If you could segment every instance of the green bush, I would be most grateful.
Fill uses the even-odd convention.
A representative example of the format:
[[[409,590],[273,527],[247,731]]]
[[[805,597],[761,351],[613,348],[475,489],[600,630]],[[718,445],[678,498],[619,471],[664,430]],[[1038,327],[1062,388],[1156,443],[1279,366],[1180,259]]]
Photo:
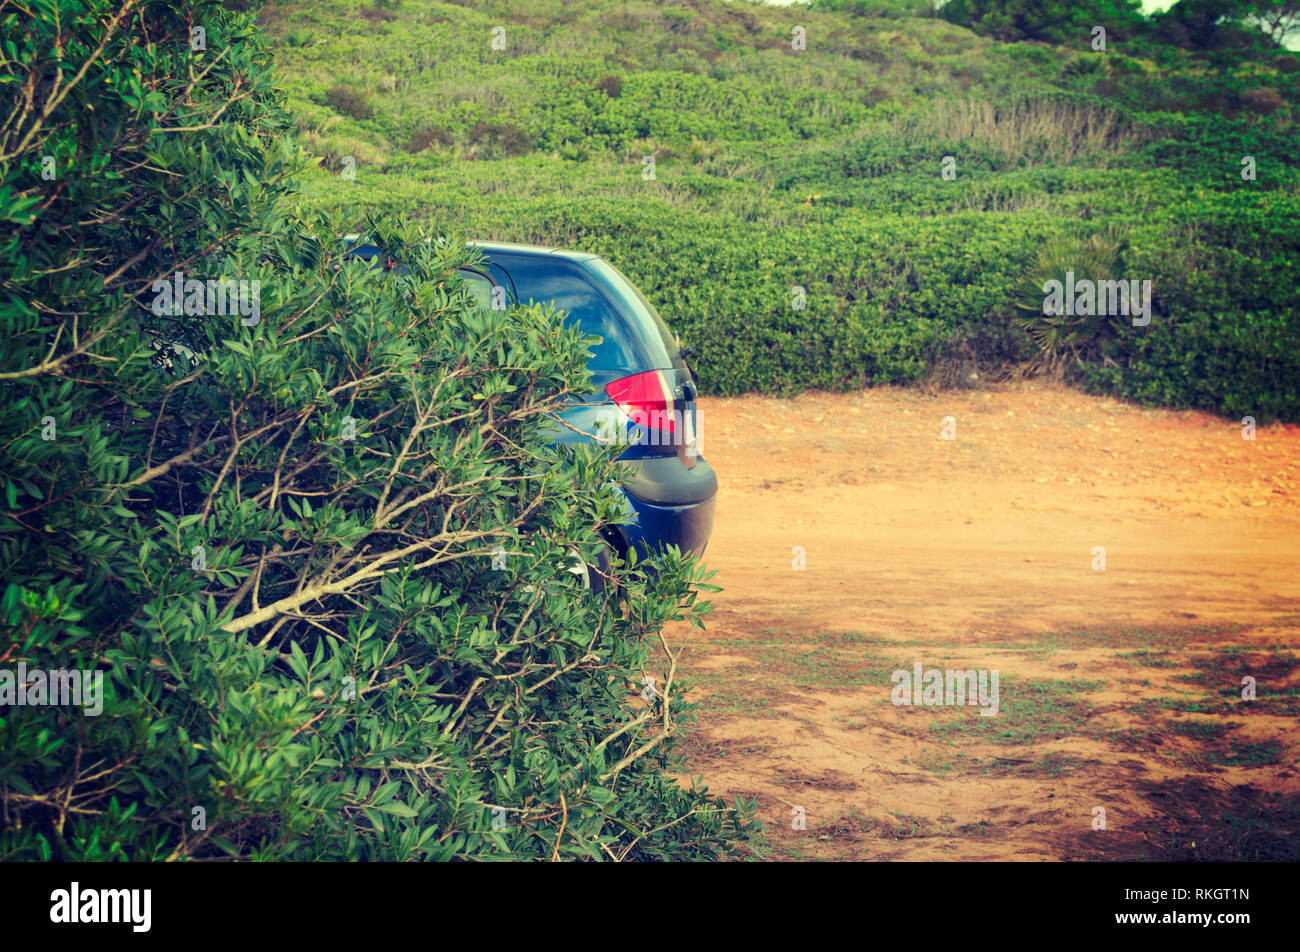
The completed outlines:
[[[324,95],[324,104],[342,114],[358,120],[370,119],[373,113],[369,97],[363,92],[345,84],[340,83],[332,86]]]
[[[484,157],[493,158],[520,154],[531,151],[531,144],[522,130],[509,123],[480,120],[470,127],[467,133],[467,138],[471,146],[481,149]]]
[[[1300,310],[1295,305],[1294,289],[1300,278],[1300,197],[1278,191],[1256,191],[1244,184],[1222,193],[1200,189],[1171,202],[1170,217],[1185,224],[1173,226],[1136,222],[1127,259],[1128,274],[1152,278],[1156,303],[1150,327],[1119,335],[1119,352],[1110,367],[1087,361],[1080,369],[1090,386],[1152,404],[1213,410],[1236,418],[1247,414],[1261,421],[1300,419]]]
[[[675,732],[689,718],[667,642],[653,658],[645,640],[674,617],[701,625],[706,573],[671,551],[656,572],[615,567],[626,607],[590,595],[571,571],[575,557],[594,561],[601,526],[624,517],[609,486],[618,474],[609,450],[551,448],[545,430],[556,406],[589,388],[584,339],[541,311],[476,309],[454,275],[468,257],[462,240],[431,242],[375,224],[376,240],[412,265],[400,279],[338,259],[338,221],[298,219],[289,182],[302,161],[281,134],[286,124],[253,23],[212,3],[156,2],[122,22],[106,0],[60,0],[58,19],[4,12],[0,24],[12,43],[0,105],[9,116],[29,74],[42,105],[0,133],[0,220],[5,220],[0,462],[6,504],[1,524],[0,691],[14,689],[12,669],[103,672],[102,712],[73,705],[0,706],[1,859],[195,859],[710,858],[732,855],[755,830],[748,814],[673,781]],[[186,314],[157,306],[176,271],[188,278],[245,281],[244,312],[219,312],[188,288]],[[191,49],[191,23],[206,29],[206,50]],[[65,81],[57,95],[50,81],[58,57]],[[641,699],[645,676],[658,677],[656,692]]]

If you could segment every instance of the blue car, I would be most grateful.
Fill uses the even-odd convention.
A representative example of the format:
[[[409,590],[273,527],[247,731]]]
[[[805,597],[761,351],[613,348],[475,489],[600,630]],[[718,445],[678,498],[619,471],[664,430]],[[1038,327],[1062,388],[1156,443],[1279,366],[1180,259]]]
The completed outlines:
[[[632,468],[632,476],[618,487],[626,502],[628,524],[604,527],[606,545],[621,557],[635,547],[639,559],[653,558],[656,549],[669,544],[703,555],[714,523],[718,485],[715,471],[698,451],[697,387],[680,346],[646,297],[620,272],[597,254],[505,243],[472,242],[483,257],[483,264],[459,272],[482,307],[548,303],[588,334],[599,336],[588,365],[596,392],[561,415],[568,427],[555,429],[555,443],[620,441],[626,448],[619,458]],[[353,243],[347,256],[377,261],[378,247]],[[586,574],[589,586],[600,588],[599,572]]]

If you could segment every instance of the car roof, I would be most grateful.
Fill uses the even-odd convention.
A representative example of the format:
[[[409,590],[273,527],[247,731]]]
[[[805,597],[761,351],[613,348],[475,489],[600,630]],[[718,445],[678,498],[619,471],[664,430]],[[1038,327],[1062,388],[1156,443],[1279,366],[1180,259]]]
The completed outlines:
[[[467,246],[479,250],[489,259],[494,255],[511,255],[536,257],[545,256],[552,256],[575,262],[583,262],[599,258],[599,254],[529,244],[489,241],[468,240]],[[344,241],[354,245],[359,243],[362,236],[356,232],[342,236]],[[359,248],[371,248],[371,245],[359,245]],[[426,238],[426,243],[433,240]]]
[[[490,258],[493,254],[539,256],[553,256],[579,262],[598,258],[599,254],[534,245],[503,242],[470,240],[467,244],[477,249]]]

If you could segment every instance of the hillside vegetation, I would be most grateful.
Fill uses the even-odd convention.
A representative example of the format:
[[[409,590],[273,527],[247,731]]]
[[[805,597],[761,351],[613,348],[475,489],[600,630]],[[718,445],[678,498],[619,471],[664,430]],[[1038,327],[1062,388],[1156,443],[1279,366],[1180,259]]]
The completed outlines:
[[[1300,155],[1294,118],[1300,103],[1300,58],[1242,26],[1198,27],[1201,3],[1188,0],[1152,24],[1123,2],[1066,17],[1045,4],[951,3],[943,12],[967,25],[924,14],[923,4],[823,1],[813,9],[709,0],[627,3],[606,0],[454,3],[267,2],[258,19],[276,43],[276,68],[303,143],[322,163],[302,181],[308,207],[339,213],[351,228],[383,213],[484,238],[556,244],[601,252],[637,281],[690,348],[703,388],[719,395],[922,381],[964,385],[1030,370],[1059,372],[1083,386],[1149,402],[1267,418],[1300,419],[1300,321],[1293,297],[1300,271]],[[1033,308],[1045,278],[1070,271],[1081,277],[1152,282],[1150,324],[1135,327],[1128,318],[1047,318]],[[1095,49],[1091,23],[1109,24],[1105,50]],[[997,11],[1037,6],[1045,8],[1039,20]]]

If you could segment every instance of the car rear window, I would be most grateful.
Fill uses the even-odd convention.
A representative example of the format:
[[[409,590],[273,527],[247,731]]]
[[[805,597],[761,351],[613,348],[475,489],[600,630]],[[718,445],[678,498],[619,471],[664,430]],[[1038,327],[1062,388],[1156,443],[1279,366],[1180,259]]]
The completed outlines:
[[[581,268],[572,262],[551,256],[524,256],[492,255],[493,259],[509,272],[520,304],[550,304],[558,311],[565,312],[567,322],[575,322],[584,333],[601,337],[603,342],[592,346],[593,356],[588,366],[594,370],[643,370],[658,366],[652,363],[634,323],[621,314],[619,305]]]
[[[583,262],[584,267],[596,276],[602,288],[617,300],[625,313],[634,315],[637,325],[643,329],[643,342],[657,369],[667,369],[672,366],[672,357],[679,349],[674,336],[657,312],[635,284],[608,262],[600,258],[594,258]]]

